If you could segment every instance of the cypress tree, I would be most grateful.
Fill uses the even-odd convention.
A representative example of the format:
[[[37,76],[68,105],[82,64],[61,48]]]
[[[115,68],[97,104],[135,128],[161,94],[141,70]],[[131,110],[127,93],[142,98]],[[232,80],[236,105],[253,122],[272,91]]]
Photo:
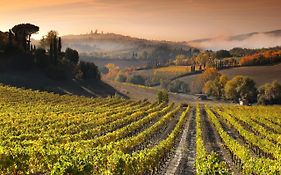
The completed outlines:
[[[53,51],[54,57],[53,58],[54,60],[54,64],[57,64],[58,56],[58,44],[57,39],[58,38],[54,37],[53,42],[53,49],[54,47]]]
[[[62,45],[61,41],[61,37],[59,37],[58,42],[58,53],[61,53]]]
[[[53,41],[51,41],[50,44],[50,48],[49,55],[52,62],[53,62],[54,58],[53,51],[54,53],[53,46]]]

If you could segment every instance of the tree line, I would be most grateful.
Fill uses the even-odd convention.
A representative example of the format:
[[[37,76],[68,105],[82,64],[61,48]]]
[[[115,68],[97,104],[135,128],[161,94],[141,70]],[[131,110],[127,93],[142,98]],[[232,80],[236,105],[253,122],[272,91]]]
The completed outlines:
[[[212,68],[207,68],[204,72],[200,77],[199,80],[202,86],[202,91],[206,94],[210,96],[216,97],[218,99],[224,99],[229,100],[234,102],[245,101],[252,103],[256,103],[266,105],[277,104],[281,104],[281,85],[276,81],[262,85],[261,87],[257,88],[255,82],[250,78],[246,76],[236,76],[229,80],[227,76],[220,74],[216,69]]]
[[[64,51],[62,51],[62,39],[58,36],[58,32],[52,30],[45,35],[40,41],[40,44],[36,46],[32,44],[31,35],[39,32],[39,27],[33,24],[27,23],[25,24],[20,24],[16,25],[11,29],[7,32],[0,32],[0,67],[2,71],[17,70],[40,70],[46,74],[50,78],[56,80],[64,80],[70,78],[75,78],[79,80],[89,79],[100,80],[100,74],[97,66],[93,63],[84,62],[79,60],[79,55],[78,51],[70,48],[68,48]]]

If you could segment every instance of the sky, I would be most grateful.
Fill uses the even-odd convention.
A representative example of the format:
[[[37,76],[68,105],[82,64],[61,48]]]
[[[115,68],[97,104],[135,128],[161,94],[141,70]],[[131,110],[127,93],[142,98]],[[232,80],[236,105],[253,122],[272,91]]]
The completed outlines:
[[[23,0],[0,0],[0,30],[5,31],[19,23],[32,23],[40,26],[40,33],[33,37],[38,39],[50,30],[54,30],[58,31],[60,35],[89,33],[92,30],[98,29],[100,31],[128,35],[141,38],[161,40],[182,41],[187,41],[197,39],[230,35],[254,32],[260,32],[281,29],[281,0],[181,0],[47,0]]]

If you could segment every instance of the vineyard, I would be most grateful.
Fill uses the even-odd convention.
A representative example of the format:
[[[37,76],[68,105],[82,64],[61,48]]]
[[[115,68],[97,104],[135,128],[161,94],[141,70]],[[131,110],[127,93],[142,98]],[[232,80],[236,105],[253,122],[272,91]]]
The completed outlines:
[[[124,175],[164,174],[168,175],[177,174],[260,174],[268,175],[272,174],[276,175],[281,173],[281,108],[277,106],[268,107],[262,106],[225,106],[217,105],[209,106],[201,104],[185,107],[176,104],[152,103],[145,101],[132,101],[116,97],[100,98],[90,98],[67,95],[59,95],[50,93],[0,86],[0,174],[64,175],[111,174]]]

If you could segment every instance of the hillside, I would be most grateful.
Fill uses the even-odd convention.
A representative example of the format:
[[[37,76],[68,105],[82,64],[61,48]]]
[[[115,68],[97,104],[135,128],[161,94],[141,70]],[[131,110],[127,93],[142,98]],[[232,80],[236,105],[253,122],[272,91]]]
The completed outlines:
[[[98,58],[104,58],[125,59],[129,59],[133,58],[140,59],[144,59],[149,58],[150,54],[151,54],[158,49],[167,49],[172,51],[171,54],[175,54],[176,53],[181,52],[189,54],[192,54],[192,48],[183,43],[166,41],[161,41],[141,39],[133,37],[118,34],[110,33],[105,34],[101,33],[89,33],[91,34],[71,35],[62,36],[64,48],[71,47],[78,50],[81,53],[90,56],[94,56]]]
[[[109,85],[101,81],[99,82],[91,80],[87,80],[79,81],[73,79],[69,79],[61,81],[55,81],[49,78],[40,71],[31,70],[33,71],[16,71],[0,72],[0,84],[8,85],[17,87],[21,87],[36,90],[52,92],[60,94],[68,94],[85,96],[90,97],[105,97],[114,95],[117,91]]]
[[[257,86],[264,85],[262,84],[273,82],[271,81],[277,80],[280,84],[281,82],[281,75],[280,77],[281,71],[281,64],[276,64],[278,65],[264,66],[256,66],[240,67],[222,70],[219,72],[228,76],[228,78],[231,78],[238,75],[248,76],[254,80],[256,82]],[[178,79],[181,80],[188,83],[188,84],[192,84],[193,81],[197,79],[201,75],[190,75],[192,76],[188,76],[181,78]]]
[[[147,64],[149,61],[158,59],[156,64],[166,63],[170,59],[175,57],[176,55],[181,54],[189,55],[190,56],[199,51],[197,49],[190,47],[184,43],[173,42],[167,41],[161,41],[141,39],[117,34],[109,33],[105,34],[101,33],[89,33],[91,34],[72,35],[62,36],[63,45],[63,49],[69,47],[78,50],[80,54],[82,60],[88,61],[92,61],[97,62],[98,65],[103,65],[112,61],[120,60],[124,60],[133,61],[130,63],[134,64],[134,60],[143,60],[139,65],[140,66]],[[101,61],[105,60],[107,61],[101,63]]]

